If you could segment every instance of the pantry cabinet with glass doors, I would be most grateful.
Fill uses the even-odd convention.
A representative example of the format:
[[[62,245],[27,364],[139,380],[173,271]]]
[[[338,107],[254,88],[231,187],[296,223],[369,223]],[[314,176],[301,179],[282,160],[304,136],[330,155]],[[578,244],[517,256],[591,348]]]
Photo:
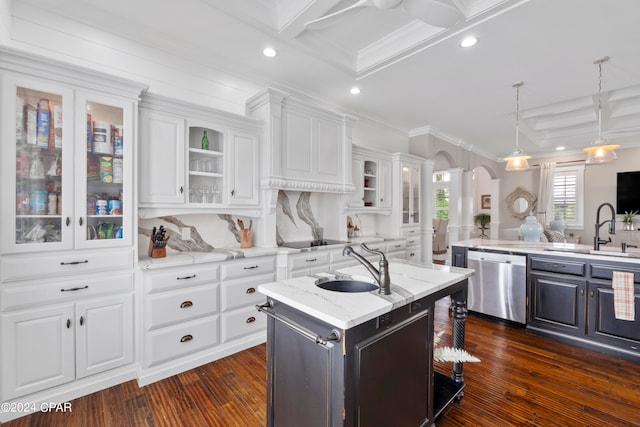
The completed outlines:
[[[135,378],[133,309],[136,230],[134,199],[134,162],[138,98],[146,87],[138,83],[5,47],[0,47],[0,135],[1,139],[0,226],[0,335],[5,345],[0,346],[0,402],[31,401],[36,406],[44,402],[64,401]],[[0,423],[23,414],[0,412]]]
[[[135,232],[132,221],[134,212],[132,155],[134,151],[133,124],[135,101],[115,96],[77,89],[45,80],[5,72],[2,79],[3,99],[3,129],[2,160],[3,177],[2,192],[2,253],[13,253],[131,246]]]

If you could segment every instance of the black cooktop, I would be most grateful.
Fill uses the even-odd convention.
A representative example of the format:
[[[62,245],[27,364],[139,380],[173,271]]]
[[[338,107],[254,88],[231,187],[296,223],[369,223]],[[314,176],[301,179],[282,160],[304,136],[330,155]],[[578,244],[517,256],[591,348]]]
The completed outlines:
[[[282,247],[297,249],[309,248],[313,247],[329,245],[333,245],[346,244],[350,242],[344,241],[328,239],[319,241],[307,241],[287,242],[282,244]]]

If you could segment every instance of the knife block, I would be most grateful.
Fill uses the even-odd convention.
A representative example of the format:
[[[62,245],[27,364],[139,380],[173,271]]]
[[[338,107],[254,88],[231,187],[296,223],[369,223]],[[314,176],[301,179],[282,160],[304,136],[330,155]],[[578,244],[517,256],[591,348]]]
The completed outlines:
[[[154,242],[150,239],[149,243],[148,256],[152,258],[157,258],[166,257],[166,247],[164,247],[158,248],[154,247]]]

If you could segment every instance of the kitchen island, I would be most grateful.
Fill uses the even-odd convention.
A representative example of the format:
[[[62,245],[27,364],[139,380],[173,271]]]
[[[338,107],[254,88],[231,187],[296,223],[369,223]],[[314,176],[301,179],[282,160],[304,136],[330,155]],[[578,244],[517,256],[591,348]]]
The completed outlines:
[[[438,414],[453,400],[461,397],[464,383],[461,363],[454,363],[451,377],[433,372],[433,311],[435,300],[451,295],[453,303],[452,339],[454,348],[463,348],[466,310],[467,280],[474,272],[467,269],[427,264],[417,264],[394,260],[389,263],[391,295],[382,295],[377,291],[349,293],[325,290],[317,286],[317,280],[345,279],[374,282],[363,266],[350,267],[312,276],[301,277],[259,285],[257,290],[267,296],[267,302],[258,308],[269,315],[267,331],[267,425],[272,426],[432,425]]]

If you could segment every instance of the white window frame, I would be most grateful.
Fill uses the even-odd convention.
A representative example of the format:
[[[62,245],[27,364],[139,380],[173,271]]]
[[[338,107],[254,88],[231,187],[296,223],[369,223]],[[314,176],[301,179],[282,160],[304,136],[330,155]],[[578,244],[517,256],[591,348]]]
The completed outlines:
[[[449,207],[447,210],[447,218],[450,219],[451,190],[450,185],[450,173],[445,170],[440,171],[434,171],[432,180],[433,186],[433,196],[432,200],[433,218],[437,218],[437,210],[436,204],[437,190],[441,189],[445,189],[448,191]],[[436,181],[434,177],[438,174],[443,175],[443,181]]]
[[[556,165],[554,173],[554,182],[556,176],[561,176],[574,175],[576,178],[576,218],[575,222],[571,222],[567,221],[567,228],[580,230],[584,229],[584,176],[585,164],[573,164],[571,165]],[[554,202],[553,197],[550,197],[549,203],[545,210],[552,214],[546,218],[548,222],[554,219],[555,215],[554,208]]]

